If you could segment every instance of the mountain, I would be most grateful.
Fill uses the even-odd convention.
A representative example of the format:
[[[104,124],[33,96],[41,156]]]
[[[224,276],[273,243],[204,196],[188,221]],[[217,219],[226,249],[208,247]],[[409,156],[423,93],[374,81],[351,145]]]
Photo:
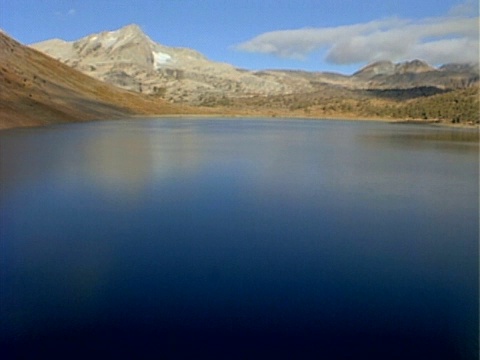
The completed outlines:
[[[123,88],[149,94],[159,93],[172,100],[179,101],[183,100],[197,104],[210,95],[222,95],[226,92],[232,95],[239,94],[246,95],[251,93],[274,94],[287,93],[293,91],[288,86],[264,77],[248,72],[237,69],[228,64],[209,61],[206,57],[196,51],[189,49],[168,47],[155,43],[136,25],[129,25],[118,30],[94,34],[73,42],[68,42],[58,39],[50,40],[32,45],[32,47],[53,57],[76,69],[96,78]]]
[[[257,95],[266,96],[315,91],[317,83],[344,83],[349,80],[341,75],[283,71],[247,71],[228,64],[211,61],[197,51],[191,49],[168,47],[154,42],[136,25],[129,25],[117,30],[93,34],[73,42],[68,42],[57,39],[44,41],[31,46],[89,75],[122,88],[150,94],[160,94],[170,101],[191,103],[196,105],[207,104],[213,99],[228,97],[233,98]]]
[[[389,76],[405,74],[419,74],[421,73],[435,71],[436,69],[425,62],[420,60],[414,60],[395,64],[390,61],[381,61],[375,62],[366,66],[354,74],[354,77],[359,78],[365,79],[369,80],[379,76]]]
[[[123,117],[135,114],[152,114],[177,113],[183,110],[163,100],[124,90],[92,78],[46,55],[19,43],[4,33],[0,31],[0,129],[21,126],[35,126],[66,121],[77,121]]]
[[[446,64],[440,67],[439,70],[444,71],[451,71],[465,73],[477,73],[478,75],[479,69],[479,63],[464,63],[462,64]]]
[[[211,61],[195,50],[183,48],[168,47],[154,42],[136,25],[129,25],[117,30],[93,34],[72,42],[56,39],[30,45],[34,48],[43,52],[88,75],[122,88],[139,92],[159,95],[172,102],[179,102],[197,105],[208,105],[232,99],[256,96],[278,96],[313,92],[321,90],[328,91],[331,87],[347,89],[405,89],[423,87],[433,87],[443,90],[469,87],[478,83],[478,66],[465,66],[461,64],[449,64],[437,69],[420,60],[415,60],[397,64],[387,61],[376,62],[367,66],[351,76],[332,73],[279,70],[248,71],[236,68],[228,64]]]
[[[419,60],[414,60],[395,64],[390,61],[381,61],[370,64],[352,75],[353,78],[364,82],[363,88],[374,89],[405,89],[423,87],[434,87],[445,90],[452,89],[460,89],[478,85],[479,77],[478,64],[448,64],[444,65],[439,68],[435,68],[423,61]]]

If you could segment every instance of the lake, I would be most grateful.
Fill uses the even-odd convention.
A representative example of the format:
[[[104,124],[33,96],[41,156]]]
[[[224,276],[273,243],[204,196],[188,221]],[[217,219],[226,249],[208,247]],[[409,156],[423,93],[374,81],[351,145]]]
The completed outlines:
[[[1,241],[0,342],[2,353],[21,357],[89,355],[178,358],[267,358],[474,359],[478,357],[479,155],[478,131],[472,130],[374,122],[296,120],[288,119],[142,119],[51,126],[46,128],[16,129],[0,132],[0,228]]]

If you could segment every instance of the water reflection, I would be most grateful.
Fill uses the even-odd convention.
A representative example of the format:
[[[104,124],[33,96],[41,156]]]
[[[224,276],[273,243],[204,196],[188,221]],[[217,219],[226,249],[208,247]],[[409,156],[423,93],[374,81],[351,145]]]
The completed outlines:
[[[77,150],[84,154],[81,155],[82,163],[66,168],[76,170],[71,173],[67,175],[66,181],[74,181],[79,178],[75,171],[80,171],[89,176],[94,184],[102,188],[103,192],[117,192],[126,197],[138,196],[142,191],[146,185],[152,171],[153,161],[150,148],[149,137],[141,133],[133,134],[115,131],[109,131],[98,134],[91,139],[87,139]]]
[[[434,148],[440,151],[455,151],[461,153],[468,152],[479,152],[479,134],[478,129],[464,129],[450,128],[426,127],[422,129],[417,129],[399,124],[401,125],[392,125],[395,131],[388,131],[372,134],[366,134],[362,137],[364,141],[369,142],[373,144],[378,143],[381,147],[383,143],[388,143],[392,146],[404,147],[409,146],[412,150],[416,149],[421,150],[427,148]]]
[[[2,147],[0,205],[2,248],[0,345],[11,344],[21,356],[49,347],[62,350],[72,343],[116,350],[126,337],[134,349],[157,355],[190,355],[181,349],[201,349],[212,356],[231,358],[233,348],[246,357],[263,355],[337,358],[364,355],[373,358],[457,357],[472,353],[478,334],[478,154],[453,139],[409,140],[407,133],[429,137],[430,129],[371,123],[252,120],[139,120],[134,122],[96,123],[0,133]]]

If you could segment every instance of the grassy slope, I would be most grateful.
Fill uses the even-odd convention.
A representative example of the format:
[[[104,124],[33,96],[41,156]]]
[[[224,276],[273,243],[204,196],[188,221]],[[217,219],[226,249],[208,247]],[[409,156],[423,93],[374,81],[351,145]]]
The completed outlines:
[[[162,99],[122,90],[94,79],[75,70],[39,52],[24,46],[0,32],[0,129],[22,126],[35,126],[68,121],[83,121],[95,119],[103,119],[123,117],[136,114],[167,114],[192,113],[193,109],[170,104]]]

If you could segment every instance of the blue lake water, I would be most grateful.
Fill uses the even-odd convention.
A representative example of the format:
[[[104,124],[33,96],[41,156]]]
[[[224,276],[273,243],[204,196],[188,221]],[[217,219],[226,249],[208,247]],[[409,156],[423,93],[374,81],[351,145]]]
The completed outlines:
[[[87,123],[0,132],[0,231],[1,241],[0,342],[2,354],[21,357],[89,355],[178,358],[267,358],[474,359],[478,357],[479,155],[478,132],[468,130],[372,122],[239,119],[149,119],[143,120]]]

